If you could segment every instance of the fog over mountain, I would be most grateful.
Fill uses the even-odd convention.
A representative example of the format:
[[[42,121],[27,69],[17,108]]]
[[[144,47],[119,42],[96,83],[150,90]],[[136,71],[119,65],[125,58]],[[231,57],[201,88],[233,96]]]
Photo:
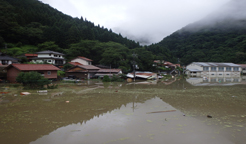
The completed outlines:
[[[210,14],[201,20],[194,23],[188,25],[181,30],[190,31],[191,31],[195,32],[202,29],[212,28],[216,27],[220,27],[225,29],[232,28],[245,28],[246,24],[246,1],[244,0],[233,0],[226,4],[216,11]]]
[[[176,31],[181,28],[189,24],[199,20],[205,17],[205,16],[219,8],[231,0],[154,0],[150,1],[136,0],[80,0],[59,0],[59,2],[56,0],[39,0],[48,4],[62,12],[69,15],[73,17],[83,17],[97,25],[104,26],[105,28],[112,29],[113,32],[119,33],[123,36],[133,40],[138,41],[143,45],[148,45],[152,43],[156,43],[160,41],[165,37]]]

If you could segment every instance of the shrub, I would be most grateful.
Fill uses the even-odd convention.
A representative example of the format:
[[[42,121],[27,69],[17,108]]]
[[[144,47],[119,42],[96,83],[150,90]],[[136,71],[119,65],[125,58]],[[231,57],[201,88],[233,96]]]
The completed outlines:
[[[115,75],[114,74],[111,80],[113,82],[123,82],[124,80],[119,77],[121,76]]]
[[[40,73],[36,72],[22,72],[17,76],[16,80],[18,83],[22,83],[23,85],[24,86],[32,89],[43,88],[45,84],[46,85],[47,85],[51,83],[52,82],[42,76]]]
[[[103,82],[110,82],[111,81],[108,75],[105,75],[103,78]]]

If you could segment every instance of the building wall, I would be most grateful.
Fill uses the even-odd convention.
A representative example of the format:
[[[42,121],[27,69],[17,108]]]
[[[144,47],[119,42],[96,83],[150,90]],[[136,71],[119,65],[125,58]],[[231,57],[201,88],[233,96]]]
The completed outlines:
[[[16,78],[21,71],[13,67],[12,67],[8,69],[7,74],[7,80],[12,83],[15,82],[16,82]],[[42,75],[46,78],[51,79],[56,79],[57,77],[57,70],[53,71],[55,70],[51,71],[36,71],[42,73],[44,74]],[[24,72],[28,72],[30,71],[26,71]]]
[[[43,71],[44,75],[45,78],[52,79],[56,79],[57,77],[57,70],[52,70],[54,71]]]
[[[39,59],[40,58],[45,57],[56,58],[63,58],[63,56],[61,55],[56,55],[56,56],[53,54],[38,54]],[[59,56],[60,56],[61,57],[59,57]]]
[[[19,70],[13,67],[12,67],[8,69],[7,72],[7,80],[12,83],[15,82],[16,82],[16,78],[20,72]]]
[[[69,75],[73,75],[80,79],[88,79],[88,73],[86,72],[81,73],[83,72],[70,72],[68,73],[67,71],[66,76],[67,78]]]
[[[188,65],[187,68],[188,69],[197,69],[203,71],[201,72],[192,73],[188,71],[186,73],[187,75],[196,76],[217,77],[231,77],[240,75],[240,74],[242,70],[241,66],[240,68],[239,66],[239,71],[234,71],[234,67],[231,67],[231,71],[226,71],[226,67],[225,66],[223,71],[219,71],[219,69],[217,66],[216,69],[217,70],[213,71],[211,70],[211,66],[207,68],[209,69],[206,71],[203,70],[203,67],[196,65],[192,63],[193,64]]]
[[[78,62],[84,65],[91,65],[91,62],[86,61],[79,58],[77,58],[75,59],[70,62]]]

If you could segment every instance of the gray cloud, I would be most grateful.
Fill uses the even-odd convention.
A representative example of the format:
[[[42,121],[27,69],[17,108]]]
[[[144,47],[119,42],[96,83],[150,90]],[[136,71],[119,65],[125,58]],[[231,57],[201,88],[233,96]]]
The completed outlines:
[[[114,32],[123,34],[122,36],[138,41],[142,44],[147,44],[156,43],[160,41],[165,37],[169,35],[179,29],[189,24],[201,19],[210,13],[217,10],[221,6],[230,1],[231,0],[150,0],[146,1],[140,0],[99,0],[59,0],[59,4],[56,0],[40,0],[47,3],[61,11],[74,17],[78,17],[82,16],[95,23],[113,30]]]

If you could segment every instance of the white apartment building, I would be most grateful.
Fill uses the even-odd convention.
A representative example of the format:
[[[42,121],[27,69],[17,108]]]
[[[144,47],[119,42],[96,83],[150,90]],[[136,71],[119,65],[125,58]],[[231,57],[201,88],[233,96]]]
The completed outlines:
[[[190,64],[186,67],[186,69],[185,73],[190,76],[213,77],[229,77],[240,76],[240,74],[242,70],[241,66],[233,63],[223,63],[205,62],[194,62]]]

